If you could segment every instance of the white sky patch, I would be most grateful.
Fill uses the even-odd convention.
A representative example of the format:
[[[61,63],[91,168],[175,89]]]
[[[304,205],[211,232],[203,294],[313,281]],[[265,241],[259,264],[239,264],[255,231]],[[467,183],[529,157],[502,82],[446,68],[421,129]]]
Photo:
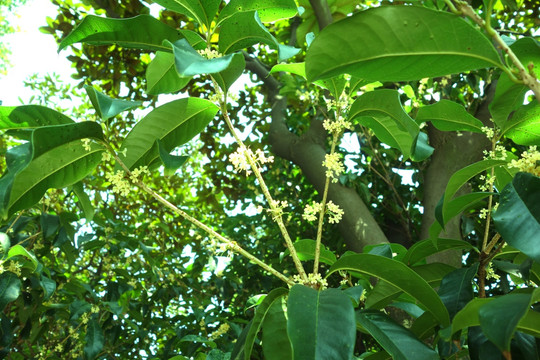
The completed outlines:
[[[31,75],[35,73],[42,75],[56,73],[60,75],[62,81],[73,82],[70,76],[73,72],[71,64],[66,57],[70,54],[69,51],[62,51],[59,55],[57,51],[58,47],[52,35],[40,33],[39,27],[47,25],[46,17],[56,18],[57,7],[48,0],[30,0],[23,6],[16,8],[15,13],[7,15],[7,21],[20,31],[0,37],[0,41],[3,41],[12,53],[9,58],[12,65],[7,71],[7,75],[0,75],[0,98],[3,106],[17,106],[23,103],[27,105],[33,91],[24,87],[24,81]]]

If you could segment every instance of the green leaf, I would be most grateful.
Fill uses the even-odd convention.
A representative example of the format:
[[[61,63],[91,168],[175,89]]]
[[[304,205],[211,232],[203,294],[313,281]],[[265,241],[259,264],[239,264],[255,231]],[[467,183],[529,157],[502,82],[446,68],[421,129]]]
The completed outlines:
[[[72,124],[73,120],[66,116],[56,111],[43,106],[35,105],[25,105],[16,107],[0,106],[0,130],[19,129],[33,129],[39,127],[51,125]]]
[[[380,309],[390,304],[393,300],[402,295],[403,291],[399,288],[381,279],[375,286],[367,298],[365,303],[367,308],[376,309]],[[433,288],[438,287],[444,276],[455,269],[455,268],[449,265],[440,263],[432,263],[430,264],[420,265],[410,268],[413,270]],[[405,301],[414,301],[414,299],[409,298]]]
[[[489,109],[494,120],[498,127],[502,129],[507,128],[506,121],[511,113],[523,105],[524,97],[529,88],[522,84],[517,84],[511,80],[506,73],[502,73],[497,82],[494,98],[490,104]],[[534,38],[524,37],[514,42],[510,47],[515,54],[526,67],[531,63],[533,64],[533,70],[536,74],[540,74],[540,45]]]
[[[199,24],[204,25],[209,29],[222,1],[220,0],[155,0],[154,2],[168,9],[188,16],[194,19],[196,19]]]
[[[3,312],[7,304],[15,300],[19,297],[21,288],[21,282],[17,276],[11,272],[7,271],[0,274],[0,310]]]
[[[380,346],[384,349],[396,360],[439,359],[438,353],[426,345],[416,337],[413,333],[397,323],[388,316],[378,311],[368,310],[362,310],[357,315],[358,322],[373,336]]]
[[[534,260],[540,263],[540,178],[528,173],[518,173],[515,177],[513,181],[506,186],[501,193],[499,206],[492,217],[497,230],[506,242],[513,247],[518,249]]]
[[[173,172],[180,168],[186,162],[189,157],[187,156],[181,156],[173,155],[169,154],[161,140],[157,139],[156,142],[158,147],[159,153],[159,157],[164,166],[167,171]]]
[[[0,249],[3,254],[6,254],[9,250],[11,246],[11,242],[9,237],[6,233],[2,232],[0,232]]]
[[[339,258],[329,270],[327,276],[334,272],[342,270],[355,271],[379,278],[387,282],[416,299],[421,304],[438,319],[443,326],[450,324],[449,315],[444,305],[437,294],[425,280],[414,271],[401,262],[383,257],[369,254],[356,254]]]
[[[472,249],[473,247],[471,244],[462,240],[438,238],[436,247],[430,239],[426,239],[416,243],[410,247],[402,261],[406,264],[413,265],[418,262],[423,260],[429,256],[442,251],[453,249]]]
[[[377,90],[363,94],[352,104],[349,114],[349,121],[356,120],[356,122],[373,130],[378,139],[386,144],[399,150],[403,153],[404,158],[410,158],[419,132],[419,127],[413,119],[409,117],[403,109],[399,99],[399,93],[394,90],[385,90]]]
[[[92,221],[94,216],[95,212],[94,206],[93,206],[89,196],[84,190],[82,182],[77,182],[73,187],[73,191],[78,199],[78,203],[83,211],[84,217],[87,221]]]
[[[446,204],[446,208],[443,209],[444,202],[439,202],[436,207],[435,211],[437,220],[443,227],[454,217],[461,214],[464,211],[483,201],[487,197],[492,193],[484,192],[475,192],[463,195],[453,199]]]
[[[100,326],[99,322],[95,320],[90,320],[87,325],[86,330],[86,334],[84,350],[85,357],[88,359],[93,359],[97,357],[103,349],[105,342],[103,331]]]
[[[170,52],[170,48],[163,45],[163,41],[166,40],[173,42],[184,37],[180,32],[149,15],[141,15],[127,19],[119,19],[105,18],[92,15],[88,15],[83,20],[67,37],[63,39],[59,46],[59,51],[72,44],[81,42],[93,45],[106,45],[115,44],[122,47],[156,51],[160,50]]]
[[[263,325],[263,322],[272,305],[280,300],[284,296],[288,293],[287,289],[283,288],[278,288],[273,290],[268,294],[257,308],[255,315],[253,319],[252,324],[247,334],[245,343],[244,348],[244,359],[249,360],[251,357],[252,348],[256,338],[257,334]]]
[[[448,214],[451,209],[449,209],[449,205],[454,196],[461,187],[467,183],[470,179],[484,171],[498,165],[506,164],[506,161],[502,160],[489,160],[482,160],[467,166],[455,172],[450,178],[447,185],[444,195],[442,210],[442,214]]]
[[[295,242],[294,246],[301,261],[305,261],[314,260],[315,248],[315,241],[310,239],[302,239]],[[321,243],[320,256],[320,261],[326,264],[331,265],[336,262],[336,257],[333,252],[327,249],[328,248]],[[286,250],[285,254],[289,254],[288,250]]]
[[[305,69],[305,65],[304,61],[299,63],[282,63],[274,65],[270,71],[270,75],[271,74],[278,72],[284,72],[294,74],[303,77],[304,79],[306,78]]]
[[[101,145],[92,144],[90,151],[85,150],[79,139],[88,138],[103,139],[101,127],[95,122],[82,122],[63,125],[59,125],[36,128],[32,133],[31,142],[9,150],[6,159],[9,171],[0,181],[0,214],[3,218],[18,210],[30,207],[38,201],[47,189],[52,187],[59,188],[75,183],[85,177],[101,160],[101,153],[104,149]]]
[[[181,39],[173,43],[167,41],[163,42],[172,47],[175,58],[175,65],[178,75],[184,77],[202,74],[211,74],[223,71],[228,68],[232,61],[234,54],[224,56],[212,59],[208,59],[200,55],[189,43],[186,39]]]
[[[328,289],[320,291],[301,285],[294,285],[290,290],[288,302],[288,331],[292,346],[295,360],[302,360],[307,359],[312,360],[341,359],[348,360],[352,358],[356,336],[356,329],[354,311],[351,300],[342,291],[335,289]]]
[[[536,99],[524,106],[522,106],[514,113],[512,117],[501,131],[506,137],[512,139],[516,144],[523,145],[540,145],[540,105]]]
[[[483,332],[501,351],[510,350],[510,345],[511,339],[517,328],[519,322],[526,314],[529,308],[531,300],[531,294],[517,293],[510,293],[499,297],[481,307],[478,313],[481,326]]]
[[[271,22],[294,17],[297,13],[297,8],[294,0],[261,0],[255,1],[235,0],[231,0],[223,9],[220,13],[217,23],[219,24],[237,13],[257,11],[258,14],[262,22]]]
[[[227,93],[228,90],[241,75],[246,65],[244,57],[242,53],[234,53],[230,65],[224,70],[213,75],[214,78],[223,92]]]
[[[93,87],[86,85],[84,88],[86,91],[96,112],[101,119],[105,121],[117,115],[126,110],[132,109],[140,106],[143,103],[139,101],[131,101],[116,99],[114,99],[94,89]]]
[[[271,360],[293,360],[291,343],[290,343],[287,331],[286,302],[285,297],[282,297],[274,302],[268,310],[263,323],[262,332],[262,338],[264,359]]]
[[[127,149],[126,156],[120,155],[124,163],[131,169],[152,163],[159,155],[156,140],[160,140],[166,152],[170,152],[175,148],[187,142],[202,131],[218,111],[218,107],[211,102],[200,98],[183,98],[168,103],[156,108],[135,125],[123,142],[119,154]]]
[[[306,71],[308,80],[312,81],[345,73],[370,81],[408,81],[440,76],[493,66],[502,67],[498,54],[489,40],[469,23],[457,15],[414,6],[386,6],[366,10],[329,25],[320,32],[306,52]]]
[[[411,157],[412,160],[418,162],[423,161],[427,159],[431,156],[435,149],[429,145],[428,136],[425,132],[419,132],[416,143],[414,147],[414,151]]]
[[[180,77],[176,71],[174,54],[158,51],[154,59],[151,61],[146,70],[146,92],[152,95],[165,94],[178,92],[188,84],[192,77]]]
[[[275,38],[266,28],[262,23],[256,11],[249,11],[236,13],[222,22],[218,44],[220,52],[224,54],[229,54],[249,47],[253,45],[261,43],[269,46],[273,49],[278,50],[278,56],[280,61],[287,59],[297,54],[301,50],[288,46],[279,44]]]
[[[6,257],[6,260],[11,258],[15,256],[21,256],[25,258],[31,262],[32,264],[31,270],[32,272],[36,270],[38,266],[39,263],[37,259],[34,254],[30,252],[20,244],[19,244],[12,246],[8,253]]]
[[[482,122],[467,112],[463,106],[455,102],[447,100],[442,100],[435,104],[422,107],[419,109],[415,120],[419,123],[430,121],[438,130],[445,131],[468,131],[481,133],[483,125]]]
[[[48,300],[56,290],[56,282],[53,280],[47,277],[42,274],[41,277],[40,284],[43,290],[44,294],[44,301]]]
[[[473,299],[473,281],[478,269],[478,262],[476,264],[470,267],[457,269],[449,273],[442,279],[438,294],[448,310],[451,319],[470,301]]]

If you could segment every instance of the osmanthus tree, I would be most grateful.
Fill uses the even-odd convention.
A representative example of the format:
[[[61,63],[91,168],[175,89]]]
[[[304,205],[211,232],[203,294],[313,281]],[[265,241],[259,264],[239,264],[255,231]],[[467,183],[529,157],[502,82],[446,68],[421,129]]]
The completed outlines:
[[[0,117],[6,169],[0,181],[2,268],[0,279],[0,343],[3,355],[13,359],[35,358],[294,359],[333,359],[538,358],[540,315],[534,307],[540,298],[540,176],[539,83],[540,46],[531,34],[537,9],[513,0],[469,4],[460,0],[408,2],[187,0],[157,0],[164,9],[158,21],[139,1],[108,7],[96,1],[97,15],[88,14],[72,26],[70,4],[64,2],[59,23],[50,19],[48,31],[68,29],[58,49],[84,44],[72,57],[85,81],[102,80],[101,90],[87,84],[85,90],[95,113],[75,120],[54,109],[54,104],[0,107]],[[341,146],[342,136],[360,138],[360,152]],[[404,185],[396,170],[412,170],[416,186]],[[171,100],[158,106],[153,95],[174,94]],[[237,94],[231,92],[236,81],[250,84]],[[143,104],[151,110],[141,117],[132,111]],[[356,163],[345,172],[344,155]],[[116,98],[127,88],[128,99]]]

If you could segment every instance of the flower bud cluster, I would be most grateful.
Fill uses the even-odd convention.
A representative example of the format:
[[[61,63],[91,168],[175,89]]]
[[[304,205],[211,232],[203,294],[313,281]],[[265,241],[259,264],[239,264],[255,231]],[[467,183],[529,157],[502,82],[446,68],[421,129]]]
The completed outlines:
[[[344,212],[339,206],[335,204],[330,200],[326,205],[326,213],[329,214],[329,223],[339,223],[343,216]],[[317,221],[317,215],[322,211],[323,207],[322,203],[314,202],[310,205],[306,205],[304,212],[302,216],[305,220],[310,221]]]
[[[218,51],[212,49],[204,48],[206,49],[196,51],[200,54],[200,55],[210,60],[211,59],[218,58],[222,56]]]
[[[326,154],[325,159],[323,162],[323,166],[327,168],[326,173],[326,177],[332,179],[332,182],[335,183],[337,182],[339,177],[345,170],[345,168],[340,158],[340,154],[336,153],[332,153],[330,154]]]
[[[300,275],[294,275],[292,280],[296,283],[301,284],[308,286],[314,286],[322,290],[326,289],[328,286],[327,280],[322,278],[321,274],[319,273],[315,273],[317,274],[309,273],[307,279],[303,279]]]
[[[521,159],[513,160],[509,163],[509,167],[516,168],[521,172],[527,172],[532,174],[536,176],[540,176],[540,152],[538,151],[536,146],[532,146],[521,155]]]

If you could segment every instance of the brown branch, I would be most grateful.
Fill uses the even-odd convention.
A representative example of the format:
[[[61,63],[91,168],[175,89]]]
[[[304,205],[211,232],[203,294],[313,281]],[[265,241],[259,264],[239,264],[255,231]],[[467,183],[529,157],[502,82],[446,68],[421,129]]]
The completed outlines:
[[[331,11],[326,0],[311,0],[309,1],[317,19],[319,25],[319,29],[321,30],[333,22],[333,19]]]

